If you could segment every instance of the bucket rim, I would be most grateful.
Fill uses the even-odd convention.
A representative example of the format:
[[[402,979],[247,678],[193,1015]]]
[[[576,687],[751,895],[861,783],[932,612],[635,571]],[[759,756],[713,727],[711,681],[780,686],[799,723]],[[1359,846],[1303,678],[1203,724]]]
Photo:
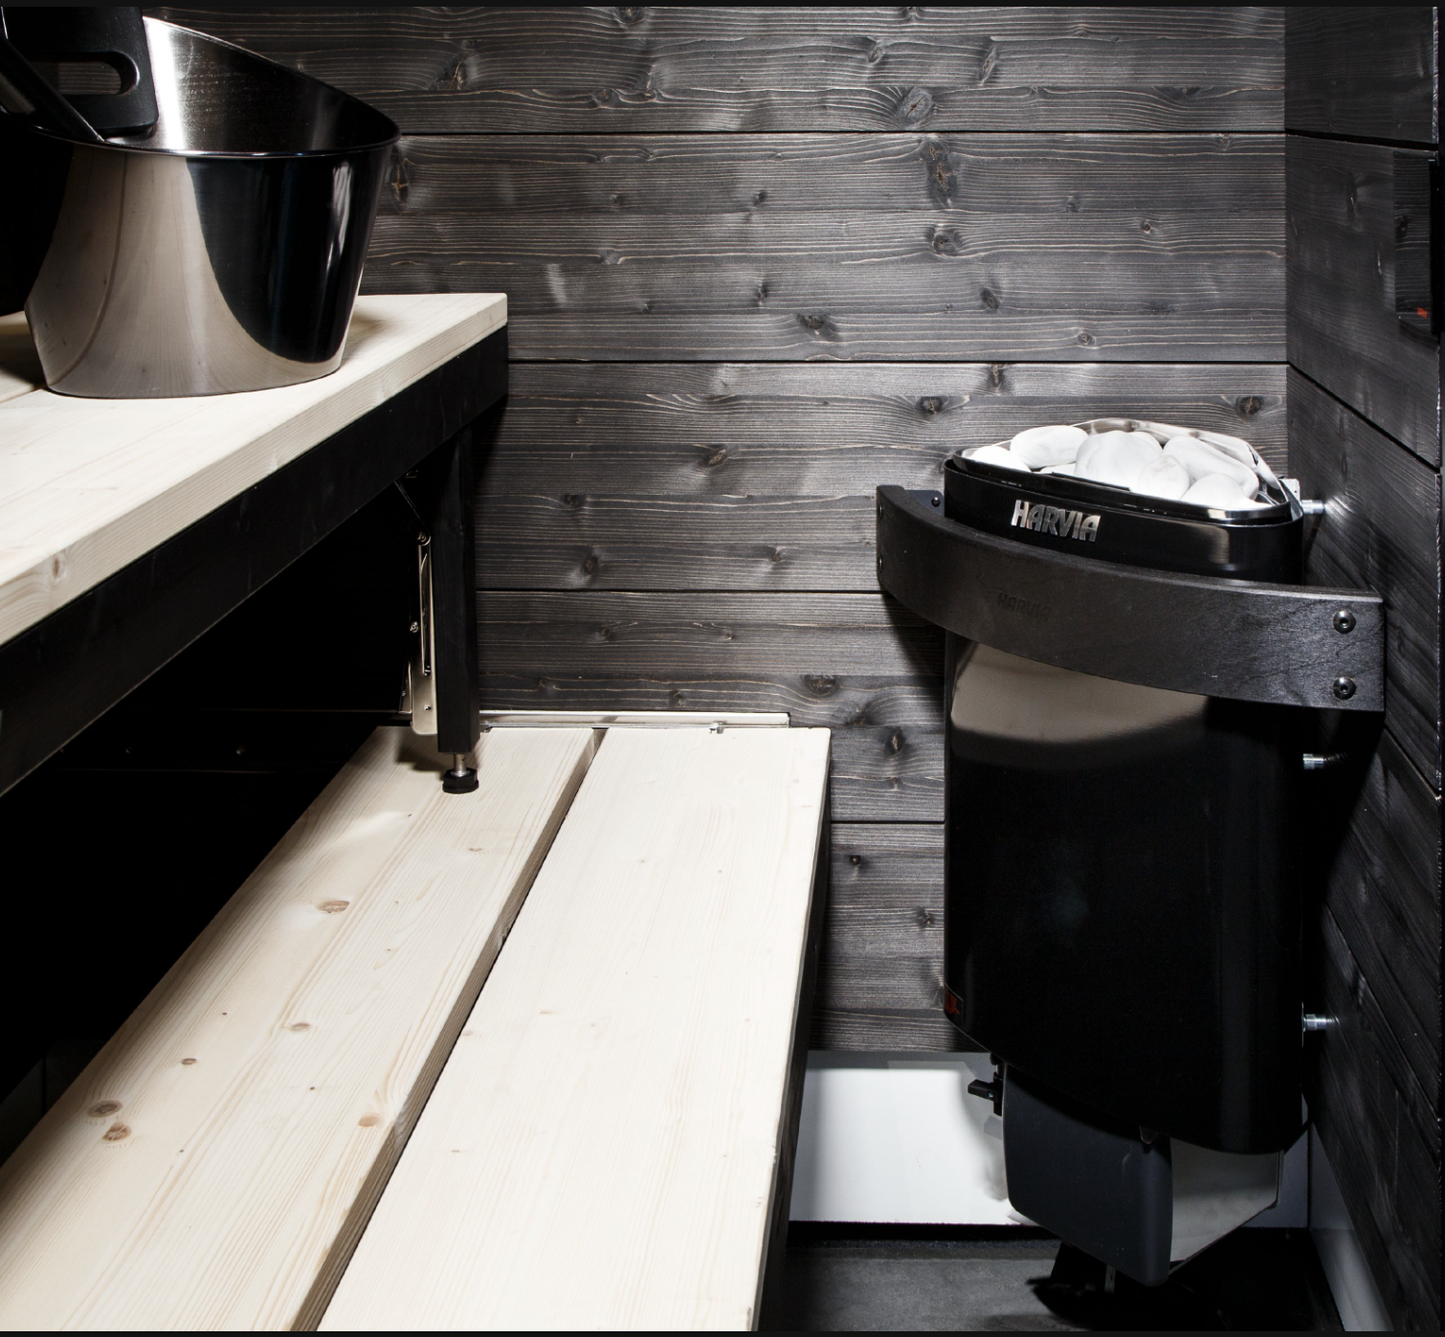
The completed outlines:
[[[162,26],[209,44],[236,52],[247,60],[270,66],[301,82],[320,88],[378,120],[390,130],[379,138],[351,145],[279,150],[226,150],[164,147],[144,142],[144,137],[119,135],[96,142],[76,139],[34,124],[24,116],[0,110],[0,116],[32,134],[56,143],[84,149],[142,154],[182,159],[277,160],[347,157],[395,147],[401,136],[401,130],[390,117],[368,103],[324,81],[228,41],[180,24],[147,15],[143,19],[146,26]]]

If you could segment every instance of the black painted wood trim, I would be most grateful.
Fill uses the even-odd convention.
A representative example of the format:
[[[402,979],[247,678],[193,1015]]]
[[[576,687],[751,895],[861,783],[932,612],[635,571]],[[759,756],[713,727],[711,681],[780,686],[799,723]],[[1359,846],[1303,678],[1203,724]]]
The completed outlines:
[[[17,782],[217,622],[506,393],[507,341],[505,328],[488,337],[4,645],[0,653],[0,793]],[[306,664],[276,663],[277,674],[305,674]]]
[[[1384,706],[1384,618],[1381,598],[1370,592],[1219,579],[1108,564],[1027,546],[947,520],[920,494],[887,485],[878,489],[878,556],[880,584],[914,612],[942,628],[1006,652],[1077,671],[1148,686],[1246,701],[1377,712]],[[1332,684],[1343,676],[1354,682],[1354,694],[1343,701],[1332,694]],[[1341,608],[1353,613],[1356,625],[1346,635],[1332,621]]]

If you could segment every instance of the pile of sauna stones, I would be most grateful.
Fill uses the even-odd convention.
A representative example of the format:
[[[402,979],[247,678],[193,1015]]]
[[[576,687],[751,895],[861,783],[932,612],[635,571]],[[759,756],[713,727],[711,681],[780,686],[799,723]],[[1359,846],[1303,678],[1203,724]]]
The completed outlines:
[[[1162,438],[1143,430],[1113,430],[1090,433],[1076,426],[1054,425],[1027,429],[1014,436],[1007,447],[992,444],[971,452],[970,459],[1019,471],[1075,477],[1118,487],[1143,495],[1182,501],[1216,509],[1246,509],[1267,504],[1258,499],[1262,484],[1251,448],[1243,440],[1215,435],[1209,443],[1188,433]]]

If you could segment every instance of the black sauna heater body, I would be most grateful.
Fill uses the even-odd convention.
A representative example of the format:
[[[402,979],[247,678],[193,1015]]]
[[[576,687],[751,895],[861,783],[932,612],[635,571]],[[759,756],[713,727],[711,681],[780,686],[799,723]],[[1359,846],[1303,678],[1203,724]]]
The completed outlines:
[[[994,1054],[1010,1197],[1016,1209],[1124,1273],[1157,1285],[1177,1263],[1274,1202],[1280,1154],[1301,1132],[1301,786],[1309,708],[1379,710],[1382,696],[1382,612],[1373,594],[1300,586],[1302,535],[1307,521],[1298,499],[1270,475],[1258,507],[1220,512],[1069,478],[1022,474],[958,455],[946,462],[942,494],[879,488],[879,570],[882,587],[947,631],[945,1012],[970,1041]]]

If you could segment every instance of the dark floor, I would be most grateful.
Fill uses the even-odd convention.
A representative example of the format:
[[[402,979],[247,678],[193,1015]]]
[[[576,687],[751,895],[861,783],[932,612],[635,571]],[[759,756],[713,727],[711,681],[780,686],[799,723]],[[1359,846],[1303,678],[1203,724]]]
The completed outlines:
[[[782,1331],[1133,1330],[1340,1330],[1341,1325],[1307,1231],[1243,1229],[1176,1269],[1166,1286],[1149,1290],[1118,1276],[1108,1294],[1103,1270],[1072,1250],[1061,1258],[1059,1241],[1038,1231],[1018,1229],[865,1226],[793,1223],[783,1276],[764,1298],[764,1327]]]

